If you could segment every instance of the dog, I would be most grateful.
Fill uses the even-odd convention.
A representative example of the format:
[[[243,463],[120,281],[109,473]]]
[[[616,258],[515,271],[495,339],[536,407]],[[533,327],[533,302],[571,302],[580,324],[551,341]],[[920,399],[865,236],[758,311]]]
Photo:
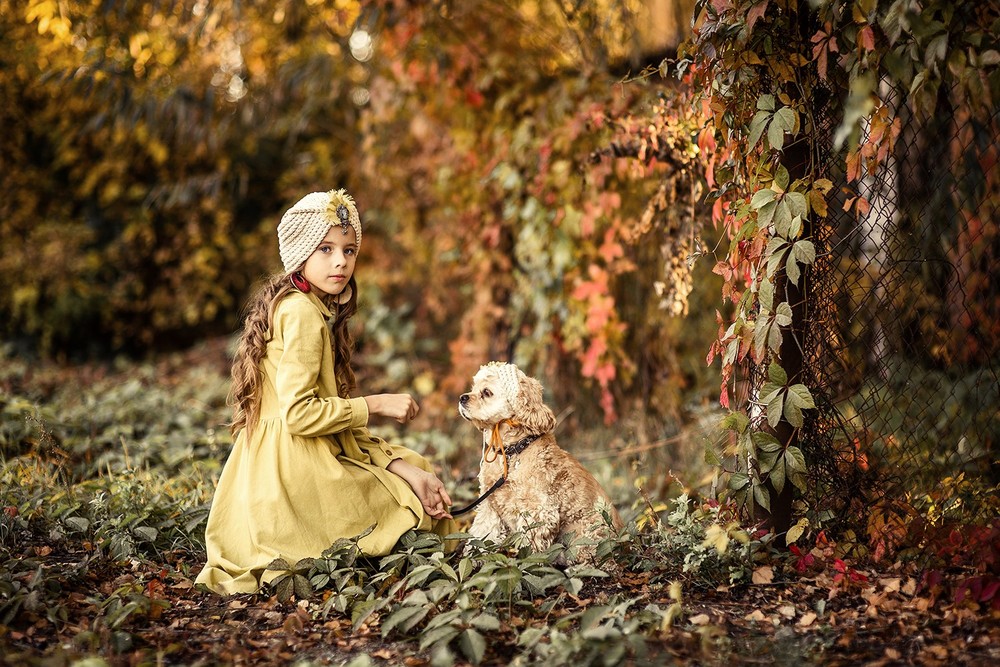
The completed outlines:
[[[483,456],[479,473],[480,493],[484,494],[501,479],[506,480],[480,503],[469,533],[476,538],[500,541],[513,532],[524,531],[532,550],[543,551],[558,541],[567,545],[572,536],[592,542],[608,537],[622,528],[622,521],[606,492],[580,462],[558,446],[553,432],[556,422],[553,411],[543,403],[543,388],[539,381],[526,375],[512,363],[489,362],[474,375],[471,391],[459,396],[459,414],[483,433]],[[586,543],[577,553],[578,562],[593,563],[596,549]],[[611,517],[611,526],[602,518],[605,512]]]

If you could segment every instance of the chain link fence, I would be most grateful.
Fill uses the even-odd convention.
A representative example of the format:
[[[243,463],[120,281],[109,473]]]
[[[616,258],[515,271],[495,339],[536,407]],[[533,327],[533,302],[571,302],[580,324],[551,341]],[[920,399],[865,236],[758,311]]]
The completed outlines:
[[[944,501],[941,490],[964,480],[976,480],[988,488],[1000,484],[1000,275],[1000,199],[997,161],[1000,142],[1000,114],[995,110],[974,113],[957,89],[942,88],[932,118],[920,119],[901,103],[901,92],[884,83],[879,96],[900,122],[895,146],[878,169],[848,184],[842,157],[824,137],[831,137],[840,118],[831,106],[821,124],[817,158],[835,187],[828,217],[812,230],[818,258],[806,279],[801,337],[802,381],[813,390],[818,403],[798,440],[811,466],[811,502],[825,524],[866,531],[870,539],[890,524],[898,525]]]

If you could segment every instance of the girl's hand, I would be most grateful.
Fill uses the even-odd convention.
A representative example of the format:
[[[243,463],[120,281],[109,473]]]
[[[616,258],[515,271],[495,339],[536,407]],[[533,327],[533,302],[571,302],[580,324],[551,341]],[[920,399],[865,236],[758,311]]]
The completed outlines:
[[[426,513],[435,519],[452,518],[448,510],[452,502],[442,482],[432,473],[423,470],[401,459],[395,459],[388,465],[387,470],[401,477],[411,488],[420,501]]]
[[[419,406],[410,394],[377,394],[379,395],[365,396],[364,398],[369,407],[369,413],[389,417],[403,424],[415,418],[419,412]]]

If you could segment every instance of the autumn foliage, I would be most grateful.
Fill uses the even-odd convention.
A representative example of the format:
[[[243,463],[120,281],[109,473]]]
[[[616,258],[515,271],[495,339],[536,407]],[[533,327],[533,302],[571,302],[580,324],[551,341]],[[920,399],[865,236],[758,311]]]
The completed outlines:
[[[659,341],[679,336],[675,314],[684,312],[692,281],[687,256],[696,250],[693,122],[688,113],[648,114],[652,105],[666,111],[669,80],[651,72],[622,83],[638,57],[628,8],[597,5],[569,11],[558,3],[447,4],[434,11],[403,2],[317,4],[272,0],[262,3],[130,3],[116,9],[89,0],[3,2],[3,108],[5,178],[0,188],[0,238],[6,251],[0,261],[4,337],[43,354],[75,358],[124,350],[138,355],[234,330],[250,287],[264,274],[278,268],[273,229],[282,210],[306,191],[346,185],[364,210],[366,254],[359,278],[369,317],[360,343],[384,382],[414,382],[448,402],[480,362],[511,358],[560,385],[565,381],[587,388],[598,414],[609,421],[635,399],[659,415],[677,412],[683,388],[700,383],[703,371],[692,366],[681,375],[675,349]],[[386,369],[389,338],[408,363]]]

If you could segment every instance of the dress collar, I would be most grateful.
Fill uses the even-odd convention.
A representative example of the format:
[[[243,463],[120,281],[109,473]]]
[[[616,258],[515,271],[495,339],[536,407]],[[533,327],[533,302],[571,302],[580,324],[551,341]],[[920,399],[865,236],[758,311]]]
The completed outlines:
[[[314,290],[310,290],[309,292],[304,294],[320,311],[324,318],[328,319],[333,316],[332,312],[322,299],[318,296]]]

